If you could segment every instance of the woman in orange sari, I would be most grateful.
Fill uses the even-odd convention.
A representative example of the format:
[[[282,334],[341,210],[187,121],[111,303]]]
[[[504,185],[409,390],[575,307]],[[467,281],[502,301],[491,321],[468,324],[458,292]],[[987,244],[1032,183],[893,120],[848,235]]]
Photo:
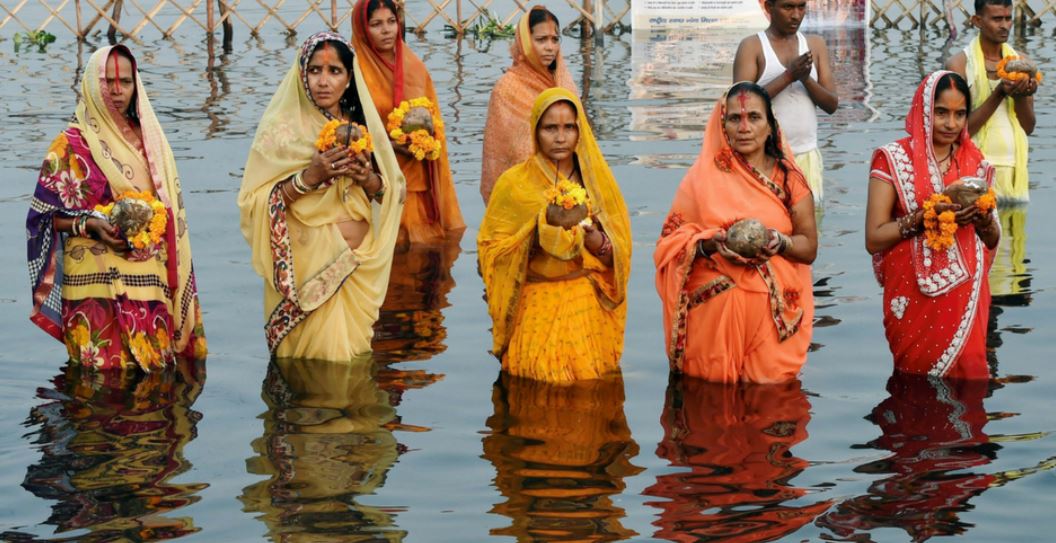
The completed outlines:
[[[630,269],[631,245],[629,218],[620,190],[596,143],[579,99],[565,88],[552,88],[539,95],[530,113],[535,155],[501,175],[486,209],[478,238],[479,268],[484,281],[493,330],[493,353],[502,360],[502,368],[510,374],[553,382],[599,378],[617,371],[622,352],[626,311],[626,287]],[[591,215],[578,224],[556,226],[548,215],[552,189],[559,182],[584,189]]]
[[[866,224],[866,248],[873,256],[876,276],[883,289],[884,326],[897,371],[954,378],[987,379],[986,339],[991,291],[987,279],[1000,234],[996,210],[982,214],[975,205],[962,209],[954,204],[935,204],[935,213],[953,212],[957,226],[948,248],[934,250],[923,231],[925,201],[964,176],[983,177],[991,186],[995,171],[969,137],[967,125],[970,97],[967,83],[956,73],[941,71],[929,75],[918,87],[906,123],[907,137],[875,150],[871,169]]]
[[[482,170],[480,189],[483,200],[487,203],[497,180],[507,169],[528,159],[533,153],[531,142],[534,138],[529,126],[528,115],[537,96],[550,87],[562,87],[578,95],[576,87],[560,53],[560,25],[556,16],[542,6],[534,6],[520,19],[511,48],[513,64],[496,83],[490,97],[483,141]]]
[[[392,0],[358,0],[352,16],[353,44],[356,54],[356,60],[362,72],[379,115],[385,122],[391,112],[404,101],[425,97],[439,108],[439,103],[433,82],[425,65],[403,42],[401,24],[396,15],[397,9]],[[465,227],[453,184],[445,141],[437,159],[418,160],[403,146],[394,144],[399,164],[406,179],[407,196],[401,221],[400,238],[414,243],[439,241],[445,239],[450,231],[462,231]],[[442,133],[442,127],[437,127],[438,134]]]
[[[713,381],[779,382],[795,378],[805,361],[812,334],[813,300],[810,265],[816,256],[817,236],[811,191],[781,136],[766,90],[752,82],[739,82],[720,99],[708,123],[701,152],[679,187],[659,240],[654,258],[657,269],[656,285],[663,303],[667,352],[673,371]],[[757,219],[767,228],[768,237],[759,255],[749,261],[726,247],[726,228],[745,218]]]

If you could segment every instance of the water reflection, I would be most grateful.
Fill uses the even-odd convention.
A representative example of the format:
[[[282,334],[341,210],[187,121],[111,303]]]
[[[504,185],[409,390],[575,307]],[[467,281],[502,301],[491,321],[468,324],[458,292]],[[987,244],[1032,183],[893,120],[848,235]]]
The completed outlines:
[[[1001,206],[998,211],[1001,228],[1001,236],[989,277],[991,292],[995,302],[1001,305],[1028,306],[1031,300],[1030,283],[1031,277],[1027,269],[1027,237],[1026,233],[1027,213],[1027,206]]]
[[[775,540],[796,531],[830,507],[831,501],[810,501],[807,489],[793,486],[790,481],[808,467],[808,462],[793,455],[790,448],[806,439],[810,405],[799,381],[768,385],[714,383],[687,377],[671,375],[661,420],[665,435],[657,450],[657,455],[669,461],[671,466],[687,470],[658,476],[655,484],[645,490],[645,494],[667,499],[648,504],[660,509],[655,537],[671,541],[711,541],[750,542]]]
[[[1036,472],[1053,468],[1051,458],[1027,469],[988,473],[979,469],[994,461],[1002,447],[982,429],[990,419],[1013,416],[1009,414],[987,415],[982,402],[999,382],[957,380],[951,381],[896,373],[888,382],[889,397],[875,407],[868,419],[882,428],[882,436],[868,443],[868,447],[890,451],[891,456],[864,464],[854,470],[859,473],[878,474],[885,476],[870,485],[868,493],[842,502],[831,512],[818,519],[817,525],[832,531],[829,540],[852,541],[868,540],[867,532],[880,528],[901,528],[915,541],[924,541],[933,537],[962,534],[974,525],[959,518],[961,514],[971,510],[970,500],[988,489]],[[1001,440],[1017,441],[1035,438],[1039,436],[1011,436]]]
[[[178,367],[146,374],[139,372],[101,373],[71,365],[52,380],[53,388],[38,390],[38,397],[47,401],[31,410],[25,426],[40,426],[27,435],[42,452],[42,459],[30,466],[22,486],[40,498],[55,501],[48,523],[59,533],[84,530],[70,541],[156,541],[178,537],[199,531],[191,518],[171,515],[200,499],[198,493],[209,485],[202,483],[173,483],[169,480],[192,469],[182,449],[197,436],[196,426],[202,415],[191,409],[205,381],[204,363],[184,363]],[[2,538],[15,538],[15,534],[5,533]]]
[[[553,384],[501,374],[493,389],[494,414],[486,421],[491,432],[483,441],[484,457],[494,465],[497,473],[494,482],[506,501],[495,505],[492,511],[510,518],[513,524],[503,528],[492,530],[490,534],[515,537],[519,541],[615,541],[627,539],[638,534],[620,524],[625,512],[610,499],[625,489],[624,479],[640,472],[630,461],[639,451],[625,419],[623,379],[619,375],[606,379],[576,382],[572,384]]]
[[[271,539],[289,541],[401,541],[407,533],[396,526],[395,513],[404,508],[371,506],[356,502],[360,496],[373,494],[384,484],[386,475],[404,449],[397,441],[392,431],[400,425],[387,390],[378,385],[373,360],[366,357],[348,362],[282,359],[271,362],[264,384],[263,397],[269,409],[264,415],[264,435],[251,444],[257,455],[246,462],[249,472],[270,478],[245,488],[240,498],[246,511],[259,513],[258,519],[265,523]],[[390,371],[385,383],[391,386],[402,385],[398,372]]]
[[[459,243],[463,232],[457,232],[440,245],[410,245],[396,248],[388,290],[375,327],[373,347],[378,356],[390,361],[425,360],[446,350],[445,340],[447,335],[442,309],[449,307],[448,296],[455,284],[450,271],[461,253]]]

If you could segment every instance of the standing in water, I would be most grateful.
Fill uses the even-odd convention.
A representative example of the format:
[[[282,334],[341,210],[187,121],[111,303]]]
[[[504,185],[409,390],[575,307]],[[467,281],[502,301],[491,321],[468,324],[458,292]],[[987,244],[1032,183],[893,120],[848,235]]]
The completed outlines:
[[[373,137],[374,150],[352,153],[341,143],[326,151],[317,150],[315,142],[329,120],[351,121],[363,126],[373,135],[386,132],[355,61],[351,45],[339,35],[323,31],[308,38],[262,116],[248,158],[238,199],[242,232],[252,248],[252,267],[264,280],[265,334],[273,357],[346,361],[371,350],[372,327],[386,292],[403,205],[404,178],[387,137]]]
[[[1028,148],[1027,136],[1033,133],[1035,126],[1034,96],[1039,84],[1033,77],[1010,81],[999,77],[997,67],[1003,58],[1019,54],[1007,43],[1012,25],[1012,0],[976,0],[972,24],[980,31],[963,51],[950,58],[946,67],[966,79],[973,96],[967,128],[973,140],[985,157],[995,168],[994,190],[1001,203],[1025,203],[1029,201]]]
[[[917,90],[905,122],[908,136],[875,150],[870,173],[865,228],[866,249],[873,255],[874,271],[883,290],[883,322],[896,371],[962,379],[986,379],[990,376],[985,347],[991,294],[987,278],[1000,233],[995,212],[983,213],[974,205],[963,208],[955,204],[936,203],[931,197],[965,176],[975,176],[992,183],[994,171],[968,136],[970,94],[965,80],[953,72],[941,71],[928,75]],[[925,231],[925,216],[930,205],[936,215],[954,211],[955,231],[937,239],[934,231]]]
[[[483,141],[480,192],[486,204],[497,180],[506,170],[532,156],[534,136],[529,125],[529,116],[536,97],[550,87],[561,87],[578,95],[578,91],[561,55],[560,46],[560,25],[555,15],[541,6],[535,6],[520,18],[511,48],[513,64],[497,82],[491,92]]]
[[[353,44],[358,64],[380,118],[385,122],[390,113],[404,101],[422,97],[427,98],[439,108],[439,103],[433,82],[425,65],[403,41],[401,24],[397,17],[397,8],[392,0],[359,0],[355,6],[352,19]],[[458,203],[450,169],[447,146],[445,141],[437,159],[418,160],[406,147],[394,143],[393,147],[407,183],[407,198],[402,216],[400,238],[414,243],[443,241],[451,232],[464,230],[465,226]]]
[[[499,178],[485,212],[478,238],[479,267],[485,286],[489,312],[493,323],[493,353],[500,358],[503,370],[512,375],[553,382],[564,382],[599,378],[619,371],[626,316],[626,289],[630,271],[631,245],[629,217],[621,192],[594,138],[581,103],[571,91],[557,87],[540,93],[529,115],[535,154],[507,171]],[[584,191],[590,216],[573,225],[552,215],[550,191],[560,184]]]
[[[805,362],[811,341],[814,307],[810,265],[817,255],[817,235],[813,202],[805,178],[788,153],[765,89],[747,80],[731,87],[717,103],[707,125],[700,154],[678,188],[654,253],[657,289],[662,301],[666,346],[672,371],[712,381],[769,383],[793,380]],[[766,230],[756,238],[758,253],[750,259],[729,250],[727,233],[735,222],[755,218]]]
[[[798,31],[806,13],[807,0],[764,0],[764,6],[770,16],[770,24],[766,30],[744,38],[739,45],[734,61],[733,82],[751,81],[763,86],[772,98],[774,112],[797,164],[807,180],[817,206],[823,202],[823,160],[818,148],[816,106],[831,115],[838,108],[838,98],[828,50],[822,36],[804,34]]]
[[[72,362],[104,369],[139,368],[148,371],[176,363],[176,358],[203,359],[207,352],[193,268],[186,214],[174,156],[149,101],[134,58],[127,47],[120,45],[97,50],[89,59],[83,75],[75,119],[51,144],[39,175],[27,219],[28,259],[33,295],[32,322],[66,345]],[[126,197],[155,203],[150,225],[151,242],[134,246],[95,206],[106,206]]]

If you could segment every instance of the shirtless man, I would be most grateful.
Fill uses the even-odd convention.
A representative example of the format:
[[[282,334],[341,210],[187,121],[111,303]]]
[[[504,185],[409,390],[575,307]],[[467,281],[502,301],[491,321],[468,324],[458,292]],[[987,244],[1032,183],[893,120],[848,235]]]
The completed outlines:
[[[816,205],[821,205],[823,193],[822,173],[823,165],[817,142],[817,125],[816,106],[830,114],[837,110],[838,100],[829,54],[824,40],[818,35],[807,36],[798,31],[806,13],[806,0],[765,0],[764,5],[770,17],[770,26],[764,31],[744,38],[739,45],[734,62],[733,81],[754,81],[764,87],[772,97],[773,109],[782,132],[792,150],[796,162],[801,168],[811,187]]]
[[[945,67],[965,77],[972,95],[972,106],[968,121],[968,128],[976,144],[996,170],[994,189],[999,200],[1006,203],[1025,203],[1029,200],[1027,163],[1028,147],[1026,136],[1031,134],[1035,128],[1034,95],[1039,85],[1032,79],[1024,79],[1014,82],[1002,80],[997,76],[996,66],[1003,57],[1018,54],[1007,44],[1012,24],[1012,0],[975,0],[975,12],[971,20],[979,32],[966,48],[949,59]]]

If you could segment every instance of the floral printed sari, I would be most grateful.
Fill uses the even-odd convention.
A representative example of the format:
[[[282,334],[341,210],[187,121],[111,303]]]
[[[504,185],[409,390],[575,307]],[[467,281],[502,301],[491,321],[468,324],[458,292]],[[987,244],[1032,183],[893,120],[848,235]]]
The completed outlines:
[[[206,348],[191,257],[185,209],[172,152],[151,107],[134,61],[135,111],[142,133],[141,139],[111,101],[105,79],[106,64],[119,50],[131,57],[127,47],[105,47],[93,53],[85,69],[75,121],[52,142],[40,172],[27,219],[28,263],[33,294],[32,322],[66,345],[72,361],[105,369],[135,367],[148,371],[174,362],[177,355],[194,359],[205,358]],[[164,204],[168,221],[160,243],[119,255],[100,241],[55,230],[55,217],[78,217],[93,213],[95,206],[112,203],[116,195],[135,190],[149,192]]]

